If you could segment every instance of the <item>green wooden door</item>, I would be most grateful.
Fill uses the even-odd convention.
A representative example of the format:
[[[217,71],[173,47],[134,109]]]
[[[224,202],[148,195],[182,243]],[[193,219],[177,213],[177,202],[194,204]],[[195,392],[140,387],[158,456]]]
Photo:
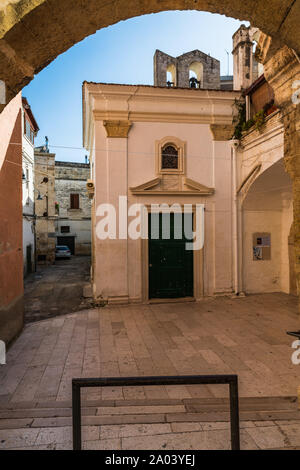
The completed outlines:
[[[192,231],[192,226],[193,218],[192,214],[185,214],[184,217],[185,230],[184,232],[183,216],[176,214],[156,214],[156,217],[149,215],[149,298],[170,298],[193,297],[193,251],[185,249],[187,240],[184,233],[185,232],[189,238]],[[167,240],[168,233],[165,229],[168,221],[170,217],[170,236]]]

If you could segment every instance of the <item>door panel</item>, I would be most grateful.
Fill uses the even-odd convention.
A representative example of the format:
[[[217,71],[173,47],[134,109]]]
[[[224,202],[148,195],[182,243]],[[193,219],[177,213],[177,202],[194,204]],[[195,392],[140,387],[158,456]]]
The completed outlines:
[[[165,240],[164,236],[168,231],[163,225],[164,215],[160,214],[153,218],[149,213],[149,298],[176,298],[193,296],[193,251],[186,249],[186,239],[184,233],[182,216],[179,219],[178,215],[170,214],[170,238]],[[192,214],[185,214],[186,233],[192,231]],[[167,222],[169,215],[164,219]]]

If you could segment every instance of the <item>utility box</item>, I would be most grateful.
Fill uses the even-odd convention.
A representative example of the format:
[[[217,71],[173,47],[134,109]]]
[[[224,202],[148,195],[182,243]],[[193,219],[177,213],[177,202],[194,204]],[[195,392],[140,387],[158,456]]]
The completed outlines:
[[[253,260],[256,261],[271,260],[271,234],[269,233],[254,233],[253,236]]]

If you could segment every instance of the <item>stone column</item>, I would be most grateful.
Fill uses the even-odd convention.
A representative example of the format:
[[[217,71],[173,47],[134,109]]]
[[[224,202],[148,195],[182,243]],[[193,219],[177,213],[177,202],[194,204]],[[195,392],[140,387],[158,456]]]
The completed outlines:
[[[276,42],[266,35],[262,34],[258,46],[257,55],[258,61],[264,64],[265,70],[265,77],[272,87],[275,94],[275,101],[277,105],[281,110],[284,127],[284,161],[286,171],[290,174],[293,184],[293,214],[294,220],[293,225],[295,249],[295,267],[298,295],[300,291],[300,59],[294,51],[286,46],[279,47]]]

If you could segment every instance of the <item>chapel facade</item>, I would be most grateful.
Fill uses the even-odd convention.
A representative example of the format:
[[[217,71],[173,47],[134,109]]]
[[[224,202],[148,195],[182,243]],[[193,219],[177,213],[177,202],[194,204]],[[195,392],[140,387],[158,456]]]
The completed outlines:
[[[293,266],[292,213],[291,183],[283,168],[283,128],[280,112],[269,100],[273,92],[264,86],[263,72],[253,58],[253,30],[242,26],[233,38],[234,74],[231,87],[222,88],[219,61],[197,50],[175,58],[157,50],[154,56],[154,86],[110,84],[83,82],[83,118],[84,146],[90,153],[91,173],[88,189],[92,202],[92,279],[94,300],[110,304],[145,303],[175,299],[199,301],[203,296],[226,295],[241,296],[245,293],[282,291],[295,294]],[[238,106],[242,103],[247,107],[240,136],[236,137]],[[255,120],[258,112],[252,113],[255,105],[262,107],[263,119],[259,128]],[[192,236],[200,242],[190,250],[186,247]],[[169,234],[165,237],[164,220],[169,220]],[[142,215],[137,223],[139,209]],[[133,228],[134,236],[129,233]]]

